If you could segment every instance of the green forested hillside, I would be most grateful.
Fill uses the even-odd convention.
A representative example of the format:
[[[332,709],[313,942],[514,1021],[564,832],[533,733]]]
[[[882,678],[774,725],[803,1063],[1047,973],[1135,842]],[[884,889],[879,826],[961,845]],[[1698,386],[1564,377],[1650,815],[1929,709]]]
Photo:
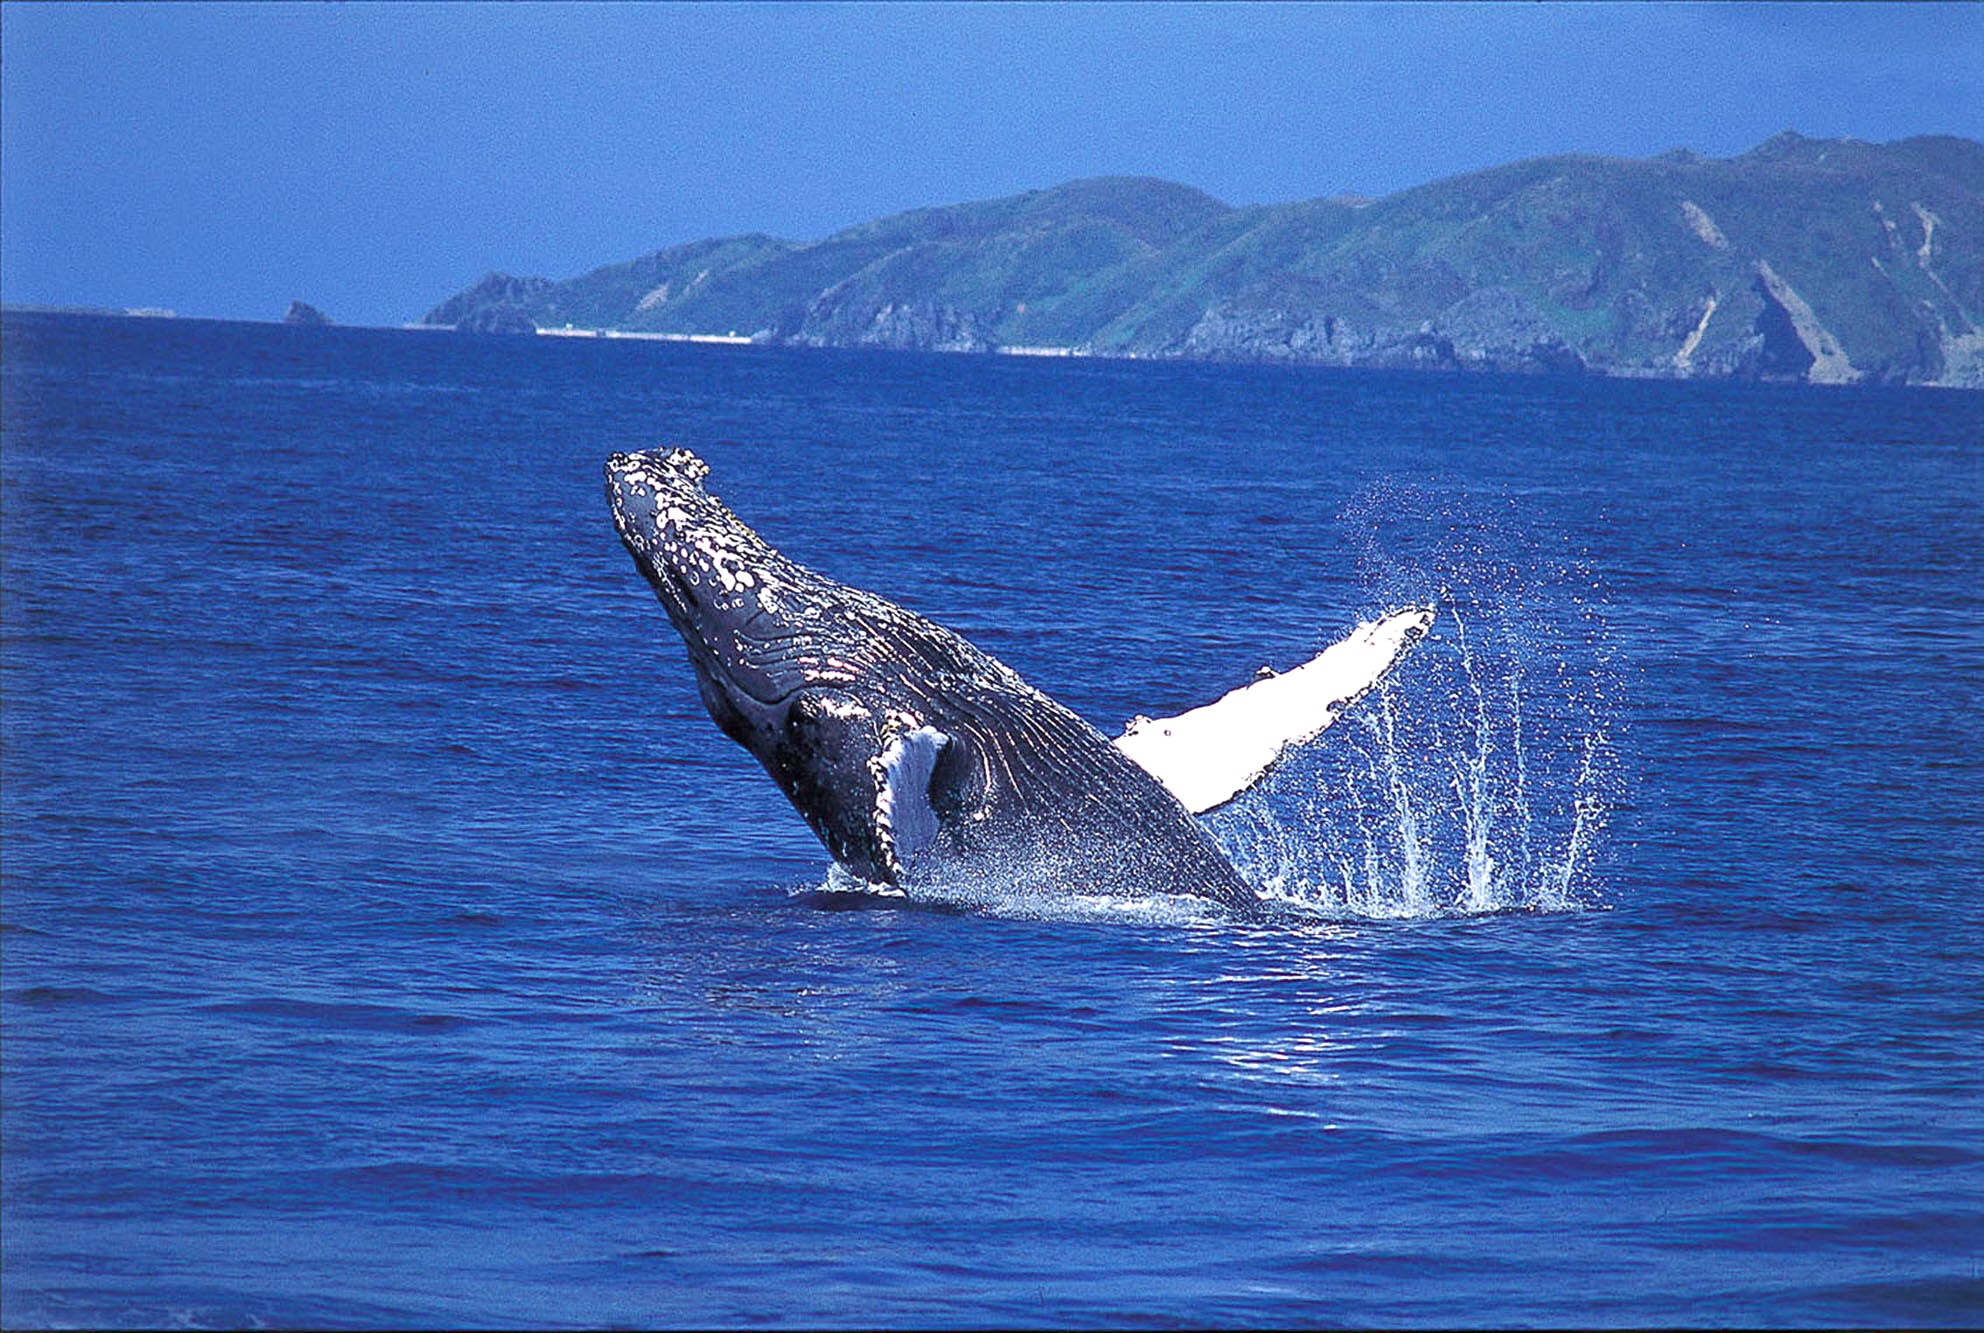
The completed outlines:
[[[810,244],[752,235],[680,245],[561,282],[493,275],[432,310],[426,321],[474,330],[557,327],[736,335],[787,344],[970,350],[1058,347],[1099,354],[1631,375],[1984,384],[1984,144],[1942,136],[1873,144],[1784,134],[1736,158],[1711,161],[1680,150],[1649,160],[1547,157],[1444,180],[1376,200],[1338,199],[1233,209],[1189,187],[1143,178],[1091,179],[1002,199],[923,209],[859,225]]]

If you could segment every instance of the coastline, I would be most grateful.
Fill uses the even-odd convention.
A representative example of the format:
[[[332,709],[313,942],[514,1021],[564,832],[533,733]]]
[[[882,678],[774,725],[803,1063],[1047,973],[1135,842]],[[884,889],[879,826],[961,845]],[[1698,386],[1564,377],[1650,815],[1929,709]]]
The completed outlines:
[[[1657,367],[1630,366],[1565,370],[1544,363],[1520,368],[1503,363],[1349,364],[1297,357],[1188,355],[1131,351],[1102,351],[1086,346],[1011,346],[906,348],[878,345],[804,342],[757,335],[660,332],[603,328],[553,327],[526,333],[467,333],[468,337],[522,340],[532,337],[574,341],[603,341],[815,351],[867,352],[1044,360],[1161,363],[1206,366],[1271,366],[1297,370],[1412,374],[1445,377],[1502,376],[1519,379],[1613,381],[1834,390],[1871,389],[1939,390],[1966,393],[1984,392],[1984,383],[1858,379],[1816,381],[1794,375],[1743,376],[1669,373]],[[0,321],[24,315],[48,318],[71,318],[295,328],[312,335],[345,332],[457,334],[456,326],[415,321],[392,324],[333,323],[319,326],[292,325],[280,319],[255,319],[183,314],[161,307],[102,308],[0,303]]]

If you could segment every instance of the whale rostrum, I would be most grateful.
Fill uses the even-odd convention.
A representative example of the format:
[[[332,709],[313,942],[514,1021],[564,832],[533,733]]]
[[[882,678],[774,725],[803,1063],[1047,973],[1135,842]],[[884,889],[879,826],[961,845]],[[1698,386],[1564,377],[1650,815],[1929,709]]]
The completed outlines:
[[[685,644],[702,701],[719,728],[756,757],[840,865],[870,884],[900,886],[916,877],[960,872],[1111,894],[1179,893],[1206,897],[1238,912],[1257,912],[1260,902],[1194,815],[1224,803],[1263,777],[1287,751],[1318,734],[1386,673],[1431,624],[1432,608],[1415,607],[1360,625],[1348,638],[1297,669],[1260,678],[1205,707],[1159,721],[1140,718],[1115,742],[963,637],[875,594],[849,587],[785,558],[706,489],[707,464],[680,449],[614,454],[606,465],[607,492],[618,534]]]

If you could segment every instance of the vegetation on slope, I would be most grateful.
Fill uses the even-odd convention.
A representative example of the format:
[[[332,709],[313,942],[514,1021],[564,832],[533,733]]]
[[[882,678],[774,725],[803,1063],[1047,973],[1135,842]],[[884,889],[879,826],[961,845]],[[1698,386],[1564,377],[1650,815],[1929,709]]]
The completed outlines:
[[[753,235],[681,245],[563,282],[493,275],[429,312],[427,322],[473,328],[552,326],[747,336],[786,344],[980,350],[1047,345],[1108,354],[1637,375],[1984,384],[1984,144],[1938,136],[1886,144],[1809,140],[1787,132],[1734,159],[1708,160],[1680,150],[1644,161],[1572,156],[1531,160],[1440,181],[1375,201],[1338,199],[1236,209],[1188,187],[1146,178],[1100,178],[1000,199],[925,209],[872,221],[806,244]]]

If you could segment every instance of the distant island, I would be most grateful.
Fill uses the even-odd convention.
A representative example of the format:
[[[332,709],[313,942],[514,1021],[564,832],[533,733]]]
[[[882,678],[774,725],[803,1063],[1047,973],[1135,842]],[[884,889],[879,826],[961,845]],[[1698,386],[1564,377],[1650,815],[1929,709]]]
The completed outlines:
[[[285,325],[312,327],[328,327],[333,322],[319,309],[299,299],[292,301],[282,320]]]
[[[120,307],[116,308],[30,303],[5,303],[0,309],[10,314],[59,315],[84,315],[101,317],[164,318],[176,318],[176,311],[160,307]]]
[[[802,243],[753,234],[682,244],[563,281],[492,274],[429,311],[421,323],[470,331],[617,335],[812,346],[1290,362],[1337,366],[1849,383],[1909,383],[1984,389],[1984,144],[1938,135],[1887,143],[1808,139],[1788,131],[1733,159],[1707,159],[1679,149],[1645,161],[1569,155],[1522,161],[1369,200],[1348,196],[1274,206],[1232,207],[1188,186],[1147,178],[1096,178],[994,200],[915,210]]]

